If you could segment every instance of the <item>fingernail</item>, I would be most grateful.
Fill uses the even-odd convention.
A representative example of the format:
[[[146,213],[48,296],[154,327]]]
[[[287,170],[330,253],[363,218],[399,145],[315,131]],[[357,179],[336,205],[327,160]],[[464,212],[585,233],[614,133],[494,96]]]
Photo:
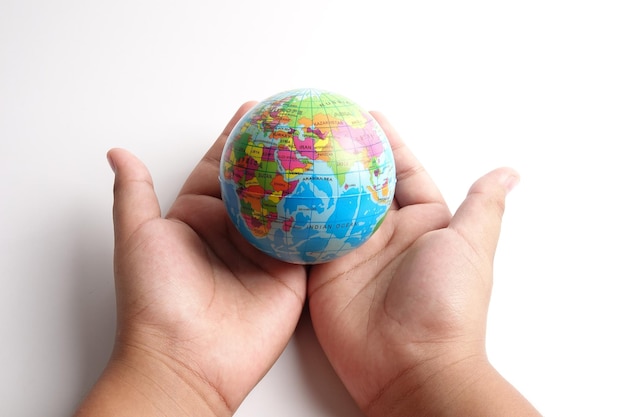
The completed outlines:
[[[114,174],[116,173],[116,167],[114,162],[111,157],[109,153],[107,153],[107,160]]]
[[[507,195],[508,194],[519,184],[520,180],[520,176],[516,174],[512,174],[510,175],[504,179],[503,184],[506,190]]]

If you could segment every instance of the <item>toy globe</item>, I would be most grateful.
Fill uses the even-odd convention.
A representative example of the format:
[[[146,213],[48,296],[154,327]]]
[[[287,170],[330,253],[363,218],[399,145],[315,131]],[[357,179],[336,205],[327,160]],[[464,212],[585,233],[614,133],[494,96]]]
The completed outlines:
[[[276,94],[260,102],[243,116],[227,139],[220,162],[220,180],[222,197],[230,218],[240,233],[255,247],[273,257],[290,263],[313,264],[331,261],[352,251],[366,242],[383,222],[393,199],[396,181],[394,159],[387,137],[375,119],[356,103],[341,95],[318,89],[297,89]]]

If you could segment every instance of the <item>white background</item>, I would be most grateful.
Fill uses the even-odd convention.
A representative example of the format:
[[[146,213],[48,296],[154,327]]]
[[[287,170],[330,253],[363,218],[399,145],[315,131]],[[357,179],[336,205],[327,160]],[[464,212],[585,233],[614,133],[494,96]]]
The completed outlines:
[[[115,317],[112,275],[112,175],[104,155],[110,147],[125,147],[139,156],[151,169],[163,209],[168,208],[184,179],[241,103],[296,87],[318,87],[344,94],[367,108],[384,111],[431,174],[454,209],[476,178],[499,165],[511,165],[523,175],[521,185],[509,196],[498,254],[488,333],[488,351],[496,367],[547,416],[626,416],[625,304],[626,254],[624,140],[626,136],[626,15],[623,1],[530,0],[522,1],[292,1],[58,1],[0,0],[0,416],[68,416],[105,366],[112,344]],[[360,416],[325,359],[305,317],[281,359],[241,406],[236,416]]]

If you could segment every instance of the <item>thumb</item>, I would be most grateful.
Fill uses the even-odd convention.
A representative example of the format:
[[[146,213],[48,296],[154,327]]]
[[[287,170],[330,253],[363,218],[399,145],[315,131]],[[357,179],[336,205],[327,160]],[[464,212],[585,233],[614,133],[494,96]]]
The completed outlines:
[[[472,185],[465,199],[451,220],[449,227],[457,231],[476,252],[491,259],[494,257],[500,233],[502,218],[504,213],[506,195],[519,183],[519,174],[510,168],[500,168],[490,172],[479,179]]]
[[[146,222],[161,216],[160,207],[154,190],[151,176],[148,170],[142,162],[128,151],[121,149],[111,149],[107,154],[107,158],[115,174],[114,189],[113,218],[116,242],[124,241]]]

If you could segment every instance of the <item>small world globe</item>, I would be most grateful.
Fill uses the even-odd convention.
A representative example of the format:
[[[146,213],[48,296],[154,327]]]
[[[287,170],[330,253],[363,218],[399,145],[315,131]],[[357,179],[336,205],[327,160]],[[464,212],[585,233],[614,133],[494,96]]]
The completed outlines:
[[[229,216],[239,232],[254,246],[263,252],[282,261],[298,264],[313,264],[329,262],[350,252],[362,245],[372,236],[384,220],[393,199],[396,182],[394,159],[388,139],[380,126],[372,116],[353,101],[341,95],[319,89],[297,89],[279,93],[261,101],[241,118],[227,139],[220,162],[220,182],[222,197]]]

